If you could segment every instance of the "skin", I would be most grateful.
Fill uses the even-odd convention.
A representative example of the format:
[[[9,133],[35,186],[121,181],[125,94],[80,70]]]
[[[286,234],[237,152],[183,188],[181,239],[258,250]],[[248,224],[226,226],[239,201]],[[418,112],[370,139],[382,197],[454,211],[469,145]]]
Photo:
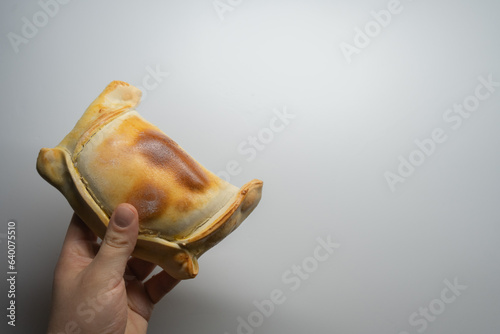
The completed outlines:
[[[49,334],[98,333],[118,334],[129,333],[139,334],[147,332],[147,326],[155,304],[179,282],[163,271],[143,282],[156,266],[151,263],[130,257],[136,243],[138,232],[138,215],[136,210],[131,204],[120,204],[112,215],[106,234],[100,246],[95,236],[76,214],[72,217],[54,274],[52,305],[48,331]]]

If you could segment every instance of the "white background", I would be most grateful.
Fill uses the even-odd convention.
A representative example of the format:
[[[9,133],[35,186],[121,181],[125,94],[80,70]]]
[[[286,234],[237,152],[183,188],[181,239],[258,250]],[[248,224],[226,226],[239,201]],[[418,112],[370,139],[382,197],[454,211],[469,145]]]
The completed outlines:
[[[194,280],[182,282],[156,306],[148,333],[209,334],[238,333],[238,317],[259,319],[253,302],[267,299],[275,288],[282,291],[286,299],[259,327],[250,328],[256,333],[318,334],[405,333],[499,333],[500,292],[499,159],[500,86],[455,130],[443,117],[449,109],[474,95],[480,76],[500,83],[500,6],[498,1],[401,0],[398,13],[378,32],[371,12],[387,9],[388,0],[341,1],[311,0],[238,1],[221,0],[233,9],[218,13],[212,1],[72,1],[62,6],[15,50],[7,34],[23,36],[23,16],[31,23],[42,9],[36,1],[3,0],[0,4],[0,167],[0,219],[3,233],[10,218],[18,223],[17,327],[6,326],[6,280],[2,279],[1,332],[6,333],[44,333],[49,315],[52,274],[72,211],[64,198],[35,172],[35,162],[40,147],[54,147],[69,132],[89,104],[111,80],[122,80],[141,87],[151,68],[170,73],[156,82],[137,110],[147,119],[159,127],[202,164],[214,172],[224,171],[229,161],[236,160],[242,170],[229,181],[238,186],[255,177],[265,181],[262,202],[240,228],[200,259],[200,274]],[[406,160],[418,148],[414,141],[428,139],[436,128],[442,129],[446,139],[391,191],[385,172],[399,173],[400,156]],[[276,109],[294,115],[283,131],[274,133],[252,161],[237,146],[250,147],[247,137],[266,133]],[[368,46],[360,47],[349,63],[341,49],[342,42],[355,45],[356,28],[363,30],[367,24],[374,29]],[[329,237],[341,246],[316,268],[311,267],[317,239]],[[465,288],[449,305],[439,301],[446,281],[456,281]],[[282,277],[299,277],[288,271],[295,265],[303,266],[305,260],[311,271],[296,290]],[[436,313],[430,322],[418,313],[432,304]],[[6,239],[1,239],[2,272],[6,272]],[[408,322],[415,311],[417,324]]]

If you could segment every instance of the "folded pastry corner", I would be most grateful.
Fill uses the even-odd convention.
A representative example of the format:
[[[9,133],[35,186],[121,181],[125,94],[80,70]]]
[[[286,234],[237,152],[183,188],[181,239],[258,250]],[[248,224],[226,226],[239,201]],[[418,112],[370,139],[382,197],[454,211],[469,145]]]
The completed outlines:
[[[54,149],[42,148],[37,159],[37,169],[40,175],[64,195],[74,210],[97,236],[103,238],[112,212],[117,205],[124,202],[134,205],[139,215],[139,236],[133,256],[155,263],[175,278],[186,279],[195,277],[198,272],[198,258],[234,230],[256,207],[261,198],[262,180],[253,180],[238,188],[213,174],[187,154],[182,148],[159,129],[142,118],[135,110],[142,94],[136,87],[120,81],[112,81],[87,109],[70,133]]]

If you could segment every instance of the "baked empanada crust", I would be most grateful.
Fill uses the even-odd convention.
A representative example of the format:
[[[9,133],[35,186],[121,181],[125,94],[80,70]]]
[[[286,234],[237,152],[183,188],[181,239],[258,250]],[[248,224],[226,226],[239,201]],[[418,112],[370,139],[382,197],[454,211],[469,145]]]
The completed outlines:
[[[58,189],[66,198],[72,207],[97,236],[103,238],[112,212],[119,203],[126,202],[134,205],[139,212],[140,230],[134,256],[159,265],[172,276],[179,279],[194,278],[198,272],[198,258],[234,230],[256,207],[261,198],[262,180],[252,180],[239,189],[213,174],[187,154],[182,148],[159,129],[142,118],[134,109],[138,105],[141,95],[140,90],[124,82],[113,81],[87,109],[72,131],[54,149],[42,148],[37,161],[37,169],[41,176]]]

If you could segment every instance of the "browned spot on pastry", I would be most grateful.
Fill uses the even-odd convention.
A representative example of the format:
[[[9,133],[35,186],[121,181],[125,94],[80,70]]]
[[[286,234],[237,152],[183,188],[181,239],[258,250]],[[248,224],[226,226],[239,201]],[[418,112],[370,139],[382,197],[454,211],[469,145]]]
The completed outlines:
[[[170,138],[158,131],[148,129],[138,134],[136,141],[136,148],[154,165],[170,170],[174,171],[177,178],[183,186],[195,191],[203,191],[209,184],[209,180],[208,176],[192,158],[186,153]]]
[[[147,222],[156,218],[159,217],[166,208],[168,204],[168,200],[167,196],[163,190],[150,183],[139,183],[134,186],[130,195],[126,202],[132,204],[137,209],[140,222]]]

